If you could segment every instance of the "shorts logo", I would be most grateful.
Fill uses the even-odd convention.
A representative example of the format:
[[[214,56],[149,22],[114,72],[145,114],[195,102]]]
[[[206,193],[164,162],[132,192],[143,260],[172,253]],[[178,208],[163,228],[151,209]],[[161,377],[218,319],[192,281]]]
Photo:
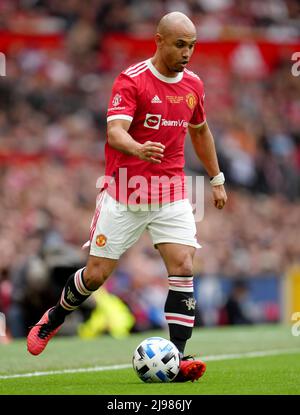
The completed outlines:
[[[99,234],[101,235],[97,235],[96,240],[96,245],[99,247],[104,247],[106,245],[107,239],[105,235],[103,234]]]
[[[189,108],[193,110],[197,103],[197,98],[191,93],[190,93],[186,95],[186,102]]]
[[[158,130],[160,125],[161,119],[161,115],[159,114],[146,114],[146,116],[144,124],[145,127],[154,129]]]
[[[120,106],[118,105],[121,103],[122,99],[121,95],[117,93],[114,97],[112,101],[113,108],[114,107]]]

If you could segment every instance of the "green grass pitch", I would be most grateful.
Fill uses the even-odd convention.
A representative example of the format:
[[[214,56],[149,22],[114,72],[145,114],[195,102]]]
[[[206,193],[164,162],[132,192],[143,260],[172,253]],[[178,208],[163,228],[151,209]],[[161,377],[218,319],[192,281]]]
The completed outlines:
[[[193,383],[145,384],[139,380],[131,367],[131,359],[134,348],[145,338],[154,335],[168,338],[167,332],[159,331],[133,334],[124,339],[115,339],[107,335],[91,340],[83,340],[76,337],[64,337],[56,336],[40,356],[32,356],[27,352],[25,340],[17,340],[9,344],[0,344],[0,395],[7,395],[254,395],[300,395],[300,337],[292,336],[291,327],[280,325],[258,325],[251,326],[208,328],[195,328],[192,338],[188,344],[186,352],[203,358],[207,365],[207,370],[203,378]]]

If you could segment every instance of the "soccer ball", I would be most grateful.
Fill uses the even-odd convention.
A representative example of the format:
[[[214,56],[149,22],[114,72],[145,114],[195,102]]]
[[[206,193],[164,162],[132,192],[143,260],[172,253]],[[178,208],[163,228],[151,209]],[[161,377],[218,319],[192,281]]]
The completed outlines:
[[[179,371],[180,365],[180,354],[176,346],[169,340],[159,337],[151,337],[142,341],[137,347],[134,352],[132,360],[133,368],[137,375],[142,381],[151,383],[154,382],[170,382],[175,378]]]

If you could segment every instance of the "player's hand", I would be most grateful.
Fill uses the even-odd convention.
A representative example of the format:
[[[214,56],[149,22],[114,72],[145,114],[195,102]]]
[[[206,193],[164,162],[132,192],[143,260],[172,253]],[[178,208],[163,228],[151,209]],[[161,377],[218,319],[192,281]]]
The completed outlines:
[[[216,208],[221,209],[225,206],[227,199],[227,195],[225,189],[223,185],[218,185],[220,186],[212,186],[214,204]]]
[[[162,159],[164,156],[164,152],[165,146],[158,142],[154,142],[148,141],[143,144],[140,144],[135,153],[135,157],[136,156],[142,160],[144,160],[157,164],[161,163]]]

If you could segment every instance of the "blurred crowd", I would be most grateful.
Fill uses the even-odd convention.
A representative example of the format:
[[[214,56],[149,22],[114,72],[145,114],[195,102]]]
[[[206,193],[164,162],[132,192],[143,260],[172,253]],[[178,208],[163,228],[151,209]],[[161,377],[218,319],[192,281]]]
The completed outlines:
[[[203,0],[178,1],[94,0],[90,2],[71,0],[62,2],[37,0],[11,1],[1,0],[0,5],[0,29],[19,32],[62,32],[66,34],[64,48],[50,51],[16,47],[10,50],[7,61],[7,76],[0,79],[0,307],[7,315],[15,338],[24,335],[24,327],[33,322],[45,308],[45,303],[56,301],[61,288],[71,269],[85,262],[87,253],[80,248],[88,237],[97,194],[96,181],[103,174],[106,125],[106,108],[115,74],[123,68],[108,67],[101,52],[101,40],[106,32],[144,33],[152,35],[155,23],[163,13],[176,9],[193,16],[203,38],[228,38],[239,30],[239,34],[299,39],[299,2],[292,0],[265,1]],[[226,208],[220,213],[213,206],[209,186],[205,190],[205,208],[203,220],[198,223],[198,238],[203,248],[196,253],[195,276],[200,279],[209,276],[236,279],[268,274],[281,276],[290,265],[300,260],[300,246],[298,241],[300,218],[300,78],[291,76],[290,58],[282,57],[268,76],[248,77],[242,70],[229,72],[212,61],[192,66],[204,81],[206,90],[206,109],[209,123],[215,138],[221,166],[225,174],[229,198]],[[123,299],[135,316],[135,330],[142,330],[165,325],[162,312],[167,290],[166,269],[147,234],[121,258],[118,269],[106,284],[108,290]],[[205,174],[187,138],[186,148],[187,174]],[[24,317],[25,309],[30,315]]]
[[[94,27],[100,35],[104,33],[113,32],[152,34],[155,26],[162,15],[175,10],[180,11],[188,15],[192,15],[201,38],[232,38],[251,35],[275,39],[289,39],[298,37],[300,31],[298,21],[300,12],[298,0],[153,0],[90,0],[86,2],[79,0],[67,0],[63,1],[55,0],[2,0],[0,4],[0,26],[14,31],[44,33],[51,33],[59,31],[67,31],[74,27],[85,29],[85,35],[91,34],[90,26]]]

